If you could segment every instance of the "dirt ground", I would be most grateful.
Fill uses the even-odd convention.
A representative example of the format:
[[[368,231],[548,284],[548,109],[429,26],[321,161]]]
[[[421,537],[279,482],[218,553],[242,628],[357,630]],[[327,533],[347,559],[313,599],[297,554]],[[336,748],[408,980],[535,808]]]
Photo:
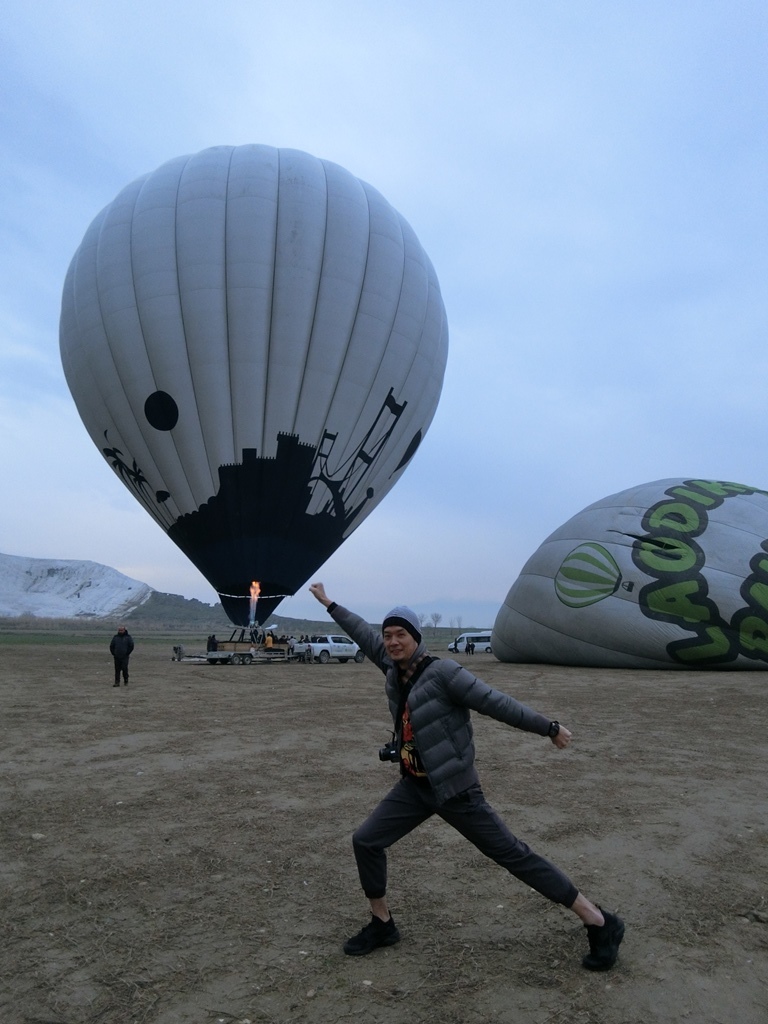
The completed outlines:
[[[0,722],[4,751],[1,841],[0,1021],[4,1024],[225,1024],[232,1022],[418,1024],[644,1024],[660,1022],[764,1024],[768,1018],[768,822],[765,817],[768,752],[768,677],[763,673],[646,672],[501,665],[490,655],[458,656],[490,683],[571,726],[576,738],[562,753],[547,741],[475,716],[479,766],[486,794],[516,832],[566,870],[586,895],[623,915],[628,927],[618,966],[608,974],[590,974],[579,965],[587,944],[579,920],[510,877],[435,818],[392,849],[389,896],[402,943],[364,958],[344,957],[340,944],[368,919],[350,847],[351,831],[395,779],[396,768],[378,763],[377,750],[389,737],[381,675],[370,664],[211,666],[171,662],[171,645],[137,641],[129,687],[113,688],[106,636],[103,645],[0,646]]]

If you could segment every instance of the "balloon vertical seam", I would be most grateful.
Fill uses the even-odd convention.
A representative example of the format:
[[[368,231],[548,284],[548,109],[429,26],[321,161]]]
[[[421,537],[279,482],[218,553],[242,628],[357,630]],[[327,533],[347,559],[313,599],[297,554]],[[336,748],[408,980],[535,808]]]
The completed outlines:
[[[402,300],[403,286],[405,275],[405,248],[403,241],[402,221],[399,213],[387,203],[392,212],[400,234],[400,283],[397,301],[393,304],[391,317],[386,331],[387,344],[383,346],[376,368],[372,375],[372,379],[375,384],[381,371],[383,361],[386,357],[389,342],[392,336],[392,332]],[[353,439],[366,412],[367,404],[367,399],[361,406],[354,424],[349,432],[350,440],[345,451],[341,453],[341,460],[338,464],[340,468],[352,460],[357,450]],[[363,187],[369,214],[369,240],[366,258],[366,265],[358,305],[358,314],[362,297],[366,291],[366,284],[369,280],[368,269],[374,233],[370,226],[374,223],[371,214],[370,200],[368,189]],[[347,354],[358,328],[358,317],[357,313],[354,324],[347,346]],[[334,404],[332,399],[330,407]]]
[[[324,160],[320,160],[319,164],[322,169],[325,183],[325,210],[322,249],[320,264],[321,269],[317,277],[312,318],[308,333],[306,354],[303,363],[300,386],[295,409],[291,423],[291,432],[299,436],[298,423],[299,411],[301,407],[301,394],[308,376],[309,355],[311,351],[316,322],[320,289],[323,276],[323,267],[327,250],[328,232],[329,202],[328,178]],[[304,510],[295,505],[288,520],[292,527],[295,521],[300,522],[300,517],[304,515]],[[315,447],[315,459],[321,447],[323,435],[321,431]],[[322,424],[327,424],[327,408]],[[278,189],[280,179],[278,176]]]
[[[229,156],[224,204],[223,227],[224,238],[223,242],[224,262],[223,266],[224,278],[224,302],[225,332],[229,383],[230,407],[234,401],[232,354],[229,325],[230,319],[229,305],[230,301],[229,293],[228,252],[228,222],[227,211],[230,195],[230,184],[234,147],[231,147]],[[235,444],[235,431],[234,422],[232,422],[231,446],[236,458],[238,454]]]
[[[113,208],[111,203],[100,225],[97,244],[94,256],[94,276],[97,282],[96,293],[102,329],[116,378],[124,394],[126,390],[126,383],[121,373],[111,340],[110,332],[107,327],[101,289],[99,285],[99,254],[103,249],[103,234]],[[131,270],[130,286],[137,320],[146,353],[146,346],[133,275],[133,218],[138,198],[147,180],[146,176],[132,196],[131,219],[131,228],[129,236],[129,263]],[[142,477],[148,469],[157,474],[157,468],[145,436],[137,419],[134,424],[136,434],[147,454],[139,468]],[[155,503],[146,500],[143,491],[142,487],[132,489],[149,513],[165,529],[169,528]],[[99,389],[102,400],[114,423],[123,443],[127,440],[125,422],[122,427],[115,417],[109,402]],[[135,447],[131,445],[130,457],[136,468],[137,454]],[[100,452],[108,460],[106,452],[103,447]]]
[[[265,356],[265,371],[263,377],[263,393],[261,397],[261,408],[262,422],[261,427],[262,449],[262,456],[267,442],[266,432],[267,424],[269,379],[269,370],[272,353],[272,341],[275,305],[276,270],[278,255],[278,247],[280,212],[281,175],[282,153],[278,147],[277,154],[276,185],[276,213],[273,230],[273,255],[271,273],[269,323]]]
[[[317,310],[321,283],[323,275],[323,267],[327,250],[329,203],[329,196],[327,172],[324,161],[320,160],[319,163],[322,169],[325,182],[325,210],[322,253],[320,264],[321,268],[320,273],[318,274],[312,318],[309,328],[307,354],[303,364],[299,396],[293,416],[291,429],[293,433],[297,433],[297,423],[299,411],[301,404],[300,399],[308,373],[309,352],[311,351],[317,317]],[[319,438],[316,448],[319,449],[321,442]],[[327,411],[324,423],[327,418]]]
[[[184,171],[193,158],[189,156],[183,168],[179,168],[176,179],[176,188],[173,206],[174,252],[174,264],[176,279],[176,289],[178,297],[178,305],[185,342],[184,347],[187,358],[187,366],[192,392],[195,396],[195,381],[192,370],[188,347],[186,343],[186,326],[184,305],[182,301],[181,284],[179,268],[178,208],[181,182]],[[178,450],[175,439],[171,431],[171,437],[176,451],[180,468],[189,488],[190,493],[194,494],[194,488],[186,468],[185,462]],[[204,433],[202,433],[202,442],[206,450],[206,460],[207,458],[207,450]]]
[[[181,191],[182,181],[187,170],[196,157],[190,156],[179,171],[176,182],[176,194],[174,206],[175,263],[177,288],[182,325],[185,341],[185,348],[187,355],[187,363],[189,370],[192,393],[198,406],[202,405],[198,400],[198,391],[195,381],[195,376],[189,350],[188,316],[185,311],[179,266],[179,253],[182,247],[179,236],[179,198]],[[212,463],[206,431],[202,429],[200,434],[205,455],[205,461],[209,468],[214,490],[218,482],[216,472],[212,467]]]

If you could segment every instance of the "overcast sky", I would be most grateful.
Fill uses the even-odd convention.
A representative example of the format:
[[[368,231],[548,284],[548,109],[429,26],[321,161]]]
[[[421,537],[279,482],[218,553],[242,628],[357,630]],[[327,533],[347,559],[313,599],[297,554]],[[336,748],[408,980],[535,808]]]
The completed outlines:
[[[630,486],[667,477],[695,475],[768,487],[765,447],[768,303],[768,91],[768,6],[761,0],[604,0],[487,0],[242,0],[152,0],[5,0],[0,57],[2,136],[0,355],[0,552],[24,556],[95,560],[162,590],[214,603],[216,593],[119,482],[85,432],[64,380],[58,352],[59,305],[65,271],[90,221],[126,184],[175,156],[222,144],[260,143],[301,149],[341,165],[379,190],[408,219],[435,266],[447,310],[451,345],[442,397],[430,431],[402,480],[319,573],[332,597],[377,620],[396,602],[467,624],[490,625],[523,564],[549,533],[589,503]],[[317,603],[305,593],[279,606],[285,616],[317,615]]]

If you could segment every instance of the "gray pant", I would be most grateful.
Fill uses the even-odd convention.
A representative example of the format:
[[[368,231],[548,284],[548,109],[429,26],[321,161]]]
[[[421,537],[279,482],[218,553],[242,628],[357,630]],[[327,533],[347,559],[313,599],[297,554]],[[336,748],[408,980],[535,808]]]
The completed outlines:
[[[514,836],[486,800],[479,784],[438,806],[432,788],[402,777],[353,835],[353,846],[363,891],[369,899],[381,898],[386,894],[387,872],[386,849],[436,813],[487,856],[525,883],[552,901],[570,908],[579,891],[563,872]]]

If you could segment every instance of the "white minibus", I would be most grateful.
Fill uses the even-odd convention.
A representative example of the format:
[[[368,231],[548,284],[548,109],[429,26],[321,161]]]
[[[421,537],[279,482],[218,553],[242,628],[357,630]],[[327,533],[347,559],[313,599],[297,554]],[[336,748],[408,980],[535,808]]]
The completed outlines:
[[[470,632],[462,633],[452,641],[448,648],[452,653],[464,653],[468,640],[473,643],[476,651],[483,651],[491,654],[491,629],[480,632]]]

